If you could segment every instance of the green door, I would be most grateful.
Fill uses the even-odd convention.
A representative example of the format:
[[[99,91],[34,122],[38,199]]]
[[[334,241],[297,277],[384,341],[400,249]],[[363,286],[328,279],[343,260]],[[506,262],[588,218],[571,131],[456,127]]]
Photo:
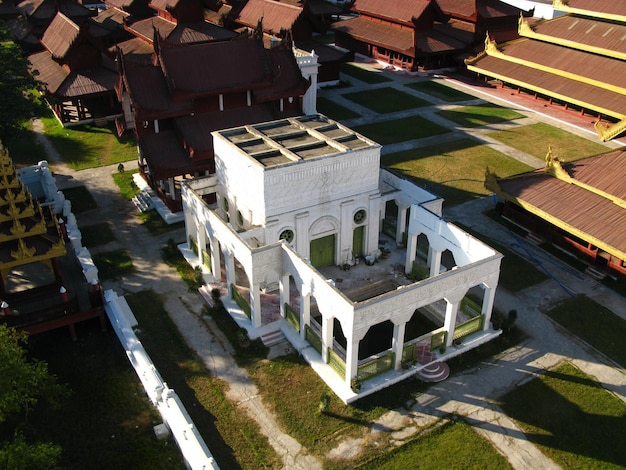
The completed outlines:
[[[310,243],[310,260],[312,265],[316,268],[318,268],[335,264],[335,235],[330,235],[325,237],[313,240]]]
[[[352,250],[354,256],[363,256],[364,238],[364,232],[365,226],[363,225],[355,228],[353,234],[353,246]]]

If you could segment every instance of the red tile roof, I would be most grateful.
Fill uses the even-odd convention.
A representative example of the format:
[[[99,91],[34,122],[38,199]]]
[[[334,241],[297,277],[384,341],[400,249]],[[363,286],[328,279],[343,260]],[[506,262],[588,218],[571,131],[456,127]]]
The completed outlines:
[[[273,0],[248,0],[236,19],[237,23],[253,28],[257,26],[259,20],[263,19],[263,30],[277,35],[282,30],[289,30],[303,13],[302,7]]]
[[[352,8],[352,10],[365,15],[387,19],[396,22],[411,23],[414,18],[419,18],[427,9],[430,6],[431,0],[412,0],[407,2],[406,0],[356,0]]]
[[[443,12],[454,17],[461,18],[470,18],[479,16],[484,19],[491,18],[512,16],[513,17],[519,17],[520,13],[520,9],[498,0],[436,0]]]
[[[79,36],[80,30],[79,26],[66,16],[58,12],[44,33],[41,41],[43,45],[52,55],[56,59],[64,59]]]

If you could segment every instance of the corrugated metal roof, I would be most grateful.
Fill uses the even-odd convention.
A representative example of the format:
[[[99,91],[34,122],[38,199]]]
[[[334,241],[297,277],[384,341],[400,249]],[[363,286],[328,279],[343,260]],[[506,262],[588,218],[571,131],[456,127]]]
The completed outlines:
[[[614,203],[610,200],[580,186],[560,180],[541,171],[522,176],[498,180],[501,189],[504,193],[532,206],[560,222],[560,225],[572,227],[579,232],[587,235],[586,241],[598,240],[622,253],[626,253],[626,209]],[[620,150],[606,155],[583,160],[564,166],[575,179],[612,194],[615,189],[624,202],[626,170],[626,152]]]
[[[261,18],[263,21],[263,30],[277,35],[282,30],[290,30],[293,25],[303,12],[302,7],[276,1],[277,0],[249,0],[241,11],[236,21],[241,24],[252,28],[256,27]]]
[[[166,79],[171,84],[171,89],[186,93],[198,94],[217,93],[241,89],[254,89],[268,85],[271,81],[270,65],[262,42],[249,39],[236,39],[225,42],[213,42],[189,45],[184,47],[167,47],[164,42],[160,49],[162,67],[166,72]]]
[[[624,88],[626,93],[626,61],[598,55],[549,43],[525,39],[501,45],[500,51],[509,57],[522,59],[542,66],[554,68],[589,79],[594,80]]]
[[[568,0],[566,5],[570,8],[585,10],[592,12],[598,12],[608,14],[626,15],[626,3],[622,0]]]
[[[30,55],[28,58],[31,64],[30,71],[37,71],[36,78],[44,84],[49,93],[55,94],[63,82],[69,74],[69,71],[52,59],[51,54],[47,51],[43,51],[38,53]]]
[[[350,19],[333,23],[332,30],[342,32],[351,36],[358,40],[386,48],[412,56],[417,54],[414,45],[413,30],[404,29],[371,21],[362,17]],[[419,51],[426,53],[432,53],[461,50],[465,48],[466,44],[436,29],[425,31],[415,31],[415,39]]]
[[[45,32],[41,40],[43,45],[52,55],[56,59],[64,59],[79,35],[80,29],[78,25],[62,13],[57,13]]]
[[[356,0],[351,10],[370,16],[388,19],[395,22],[412,23],[413,18],[419,18],[429,8],[431,0],[413,0],[408,2],[405,0]]]
[[[550,20],[536,23],[533,28],[536,33],[586,45],[626,53],[626,25],[613,22],[604,22],[597,19],[586,18],[581,16],[566,15]]]
[[[271,85],[255,90],[254,95],[258,101],[267,101],[281,98],[286,96],[297,97],[303,96],[310,85],[308,81],[303,78],[301,71],[290,48],[276,47],[266,51],[270,62],[272,81]]]
[[[79,72],[71,72],[57,91],[58,95],[70,98],[96,94],[114,92],[114,87],[118,79],[118,74],[102,67],[98,67],[90,70],[82,70]]]
[[[498,0],[436,0],[443,12],[454,17],[461,18],[471,18],[478,15],[484,19],[491,18],[512,16],[519,17],[521,10],[518,8]]]

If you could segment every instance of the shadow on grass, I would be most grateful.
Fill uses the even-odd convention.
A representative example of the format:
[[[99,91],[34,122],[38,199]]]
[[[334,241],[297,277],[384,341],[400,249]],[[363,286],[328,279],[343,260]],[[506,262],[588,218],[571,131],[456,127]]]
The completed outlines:
[[[66,199],[70,201],[72,212],[77,215],[96,208],[97,204],[94,198],[88,189],[84,186],[76,186],[78,187],[68,188],[62,191]]]
[[[509,416],[517,421],[530,441],[539,446],[552,459],[564,468],[622,468],[626,459],[626,448],[623,444],[626,440],[626,405],[572,365],[567,363],[558,368],[515,389],[501,398],[501,406]]]

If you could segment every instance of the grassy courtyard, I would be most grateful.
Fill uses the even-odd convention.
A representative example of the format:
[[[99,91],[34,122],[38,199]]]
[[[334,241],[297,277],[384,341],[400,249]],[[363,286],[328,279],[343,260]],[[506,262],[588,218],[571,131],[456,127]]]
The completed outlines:
[[[504,177],[531,170],[530,167],[485,145],[481,145],[473,139],[464,139],[449,141],[442,139],[442,143],[438,145],[413,149],[396,153],[381,156],[382,165],[395,171],[415,182],[418,186],[423,187],[441,197],[445,198],[447,206],[461,203],[490,193],[484,187],[485,168],[489,167],[491,171],[496,171],[499,176]]]
[[[525,126],[518,126],[492,132],[488,135],[507,145],[544,160],[550,146],[553,156],[557,157],[562,161],[572,161],[608,152],[609,148],[601,144],[544,123],[537,123]]]
[[[477,127],[500,123],[517,119],[523,118],[524,115],[510,109],[489,103],[485,104],[472,106],[464,106],[448,110],[440,110],[437,114],[459,125],[460,127],[469,128]]]
[[[72,128],[64,128],[55,117],[49,115],[42,118],[46,135],[65,163],[75,170],[104,166],[136,159],[137,155],[136,141],[131,137],[118,137],[112,127],[105,128],[88,125]]]
[[[333,119],[338,121],[350,119],[359,117],[361,115],[352,110],[340,105],[329,99],[321,97],[319,97],[317,101],[317,110],[321,113]]]
[[[355,132],[362,134],[380,144],[384,145],[432,136],[451,132],[448,128],[443,127],[419,116],[411,116],[409,117],[388,121],[383,121],[352,127]]]
[[[404,85],[415,90],[422,92],[439,99],[448,102],[456,102],[476,99],[475,97],[466,93],[457,90],[437,81],[431,80],[425,80]]]
[[[351,77],[370,85],[388,82],[392,80],[384,76],[382,72],[378,72],[370,71],[353,64],[347,63],[342,63],[340,69],[341,73],[348,75]]]
[[[502,398],[500,405],[507,414],[517,422],[529,440],[540,448],[546,455],[563,468],[572,469],[623,469],[626,462],[626,404],[604,389],[593,379],[571,364],[566,362],[556,368],[525,384],[517,387]]]
[[[431,105],[432,103],[390,87],[381,88],[343,94],[343,97],[358,104],[366,107],[380,114],[384,114],[413,109]]]

